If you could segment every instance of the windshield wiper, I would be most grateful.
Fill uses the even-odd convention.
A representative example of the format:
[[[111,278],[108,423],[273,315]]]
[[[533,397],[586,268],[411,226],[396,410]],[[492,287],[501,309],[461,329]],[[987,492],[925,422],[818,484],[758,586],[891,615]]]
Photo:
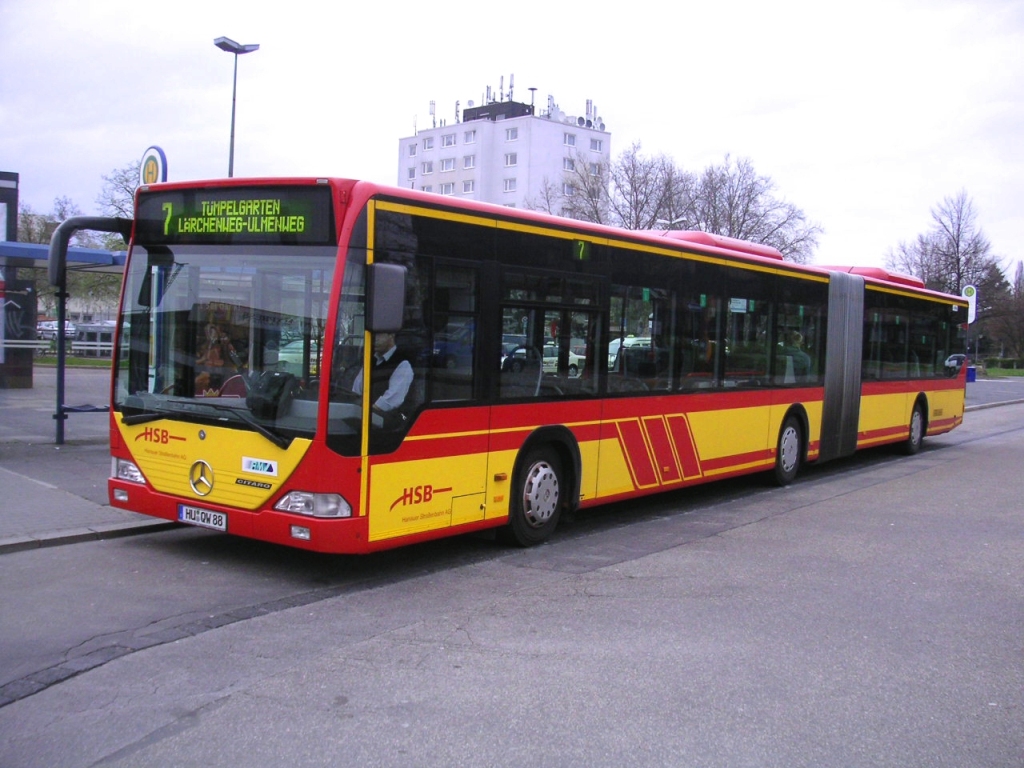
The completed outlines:
[[[121,422],[126,425],[139,425],[171,416],[196,415],[196,406],[213,409],[231,414],[280,448],[285,449],[290,445],[291,439],[278,434],[257,420],[249,413],[237,407],[210,402],[189,402],[181,404],[188,406],[184,409],[161,409],[144,413],[122,416]]]
[[[128,425],[137,425],[165,418],[171,411],[163,411],[161,412],[153,412],[122,416],[121,423]]]
[[[285,449],[290,445],[292,439],[283,436],[273,431],[247,412],[237,407],[214,403],[201,403],[201,405],[209,407],[216,410],[229,412],[280,448]]]

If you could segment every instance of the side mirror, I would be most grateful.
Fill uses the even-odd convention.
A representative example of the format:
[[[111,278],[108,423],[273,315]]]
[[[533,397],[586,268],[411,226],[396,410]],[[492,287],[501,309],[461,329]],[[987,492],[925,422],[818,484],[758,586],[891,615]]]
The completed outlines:
[[[375,263],[368,266],[367,291],[367,330],[374,332],[396,332],[402,329],[405,303],[405,286],[406,268],[400,265],[387,263]]]

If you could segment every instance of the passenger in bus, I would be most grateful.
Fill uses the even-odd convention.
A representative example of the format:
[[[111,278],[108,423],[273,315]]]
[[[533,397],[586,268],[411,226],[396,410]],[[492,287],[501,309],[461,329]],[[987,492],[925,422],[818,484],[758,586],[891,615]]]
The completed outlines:
[[[374,366],[371,376],[372,424],[390,429],[398,428],[407,420],[409,407],[408,398],[414,378],[413,368],[409,360],[396,346],[394,333],[376,333],[373,340]],[[353,381],[352,390],[355,394],[362,395],[362,371],[360,370]]]
[[[797,377],[798,382],[811,373],[811,358],[804,350],[804,342],[802,334],[797,331],[791,331],[786,334],[786,342],[783,346],[781,352],[783,359],[787,364],[786,375],[791,375]],[[788,368],[788,362],[792,362],[792,372]]]

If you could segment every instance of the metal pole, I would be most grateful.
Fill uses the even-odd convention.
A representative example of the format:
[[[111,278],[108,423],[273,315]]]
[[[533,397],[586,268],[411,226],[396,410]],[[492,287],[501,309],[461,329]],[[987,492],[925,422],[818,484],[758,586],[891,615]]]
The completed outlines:
[[[65,423],[67,416],[64,403],[65,395],[66,342],[65,337],[67,291],[66,286],[66,271],[62,271],[60,283],[57,287],[58,312],[57,331],[56,408],[54,416],[56,423],[55,443],[62,446],[65,441]]]
[[[233,91],[232,100],[231,121],[228,177],[233,178],[233,168],[235,133],[235,115],[237,87],[237,74],[238,54],[234,53],[234,60]]]

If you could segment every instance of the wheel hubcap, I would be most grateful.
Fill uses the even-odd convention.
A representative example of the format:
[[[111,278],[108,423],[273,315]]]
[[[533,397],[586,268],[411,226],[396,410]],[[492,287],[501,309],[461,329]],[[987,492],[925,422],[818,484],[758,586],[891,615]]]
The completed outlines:
[[[530,467],[524,487],[523,507],[525,519],[531,527],[537,528],[542,526],[550,520],[557,509],[559,496],[558,476],[547,462],[538,462]]]
[[[911,426],[911,441],[915,444],[921,441],[923,429],[923,419],[919,410],[915,410],[912,417]]]
[[[799,453],[799,436],[796,429],[789,427],[783,433],[780,443],[780,464],[784,472],[790,473],[797,464]]]

